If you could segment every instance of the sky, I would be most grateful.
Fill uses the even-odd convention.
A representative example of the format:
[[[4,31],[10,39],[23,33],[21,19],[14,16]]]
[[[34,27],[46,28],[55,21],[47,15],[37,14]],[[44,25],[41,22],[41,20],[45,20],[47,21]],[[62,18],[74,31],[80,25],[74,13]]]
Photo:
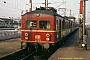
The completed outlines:
[[[29,10],[30,7],[29,0],[0,0],[0,17],[2,17],[9,18],[7,17],[20,18],[21,16],[21,11],[22,11],[26,12],[24,11]],[[66,15],[69,16],[70,14],[70,8],[71,10],[71,15],[77,17],[79,14],[79,6],[80,0],[48,0],[49,3],[52,3],[47,6],[52,7],[53,7],[57,9],[58,13],[60,13],[62,16],[63,14],[62,15],[63,11],[59,12],[58,9],[61,8],[66,8]],[[35,10],[36,7],[44,6],[43,7],[46,5],[40,3],[44,3],[46,1],[44,0],[32,0],[32,4],[33,2],[32,6],[32,10]],[[87,1],[86,4],[86,22],[90,22],[90,16],[89,18],[90,14],[90,10],[89,5],[90,7],[90,1]]]

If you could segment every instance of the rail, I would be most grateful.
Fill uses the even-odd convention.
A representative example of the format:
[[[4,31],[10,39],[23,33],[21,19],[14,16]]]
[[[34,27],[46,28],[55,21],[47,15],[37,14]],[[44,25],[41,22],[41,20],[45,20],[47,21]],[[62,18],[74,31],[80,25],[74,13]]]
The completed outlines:
[[[30,52],[24,49],[25,50],[21,50],[16,52],[4,57],[0,58],[0,60],[29,60],[42,59],[46,60],[48,55],[47,53],[47,55],[45,54],[41,55],[43,54],[39,55],[38,52],[34,51],[36,52]]]

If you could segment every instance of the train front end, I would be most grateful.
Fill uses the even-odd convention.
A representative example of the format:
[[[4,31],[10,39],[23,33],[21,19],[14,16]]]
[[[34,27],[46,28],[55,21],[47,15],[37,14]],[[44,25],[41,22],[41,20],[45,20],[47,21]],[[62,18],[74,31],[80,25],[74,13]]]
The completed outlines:
[[[55,17],[51,15],[53,14],[48,11],[44,10],[34,10],[36,11],[29,12],[23,15],[22,16],[22,40],[21,45],[22,49],[24,47],[28,47],[32,48],[29,46],[38,47],[36,48],[41,47],[45,49],[49,49],[51,45],[52,45],[55,43],[54,39],[55,41],[55,22],[54,24],[55,20],[54,22]]]

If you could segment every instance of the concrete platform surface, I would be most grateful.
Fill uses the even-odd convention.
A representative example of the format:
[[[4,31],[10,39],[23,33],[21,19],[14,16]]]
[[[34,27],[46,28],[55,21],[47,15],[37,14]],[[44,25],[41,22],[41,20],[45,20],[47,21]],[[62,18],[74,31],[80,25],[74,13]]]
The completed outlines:
[[[78,39],[79,35],[78,37],[78,31],[75,32],[72,37],[70,37],[68,41],[64,44],[65,45],[61,47],[47,60],[90,60],[90,31],[89,29],[88,34],[89,34],[87,40],[88,50],[83,50],[83,48],[79,48],[77,45],[77,42],[79,38]]]
[[[0,41],[0,58],[7,55],[12,53],[20,49],[20,39],[22,38],[15,38],[17,39],[13,39],[2,41]]]

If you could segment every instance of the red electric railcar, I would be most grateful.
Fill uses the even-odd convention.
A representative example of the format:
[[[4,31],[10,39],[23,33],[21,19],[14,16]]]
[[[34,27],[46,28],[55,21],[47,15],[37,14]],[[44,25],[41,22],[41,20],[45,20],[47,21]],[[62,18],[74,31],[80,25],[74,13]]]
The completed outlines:
[[[56,10],[54,8],[50,7],[47,9],[40,7],[42,8],[38,8],[34,11],[25,13],[26,14],[22,15],[22,38],[21,42],[22,40],[21,44],[22,48],[25,47],[31,48],[33,45],[33,49],[34,48],[41,46],[42,49],[48,49],[52,46],[54,46],[59,42],[60,42],[61,39],[65,37],[73,31],[75,30],[75,23],[69,20],[64,17],[60,16],[62,15],[57,14]]]

